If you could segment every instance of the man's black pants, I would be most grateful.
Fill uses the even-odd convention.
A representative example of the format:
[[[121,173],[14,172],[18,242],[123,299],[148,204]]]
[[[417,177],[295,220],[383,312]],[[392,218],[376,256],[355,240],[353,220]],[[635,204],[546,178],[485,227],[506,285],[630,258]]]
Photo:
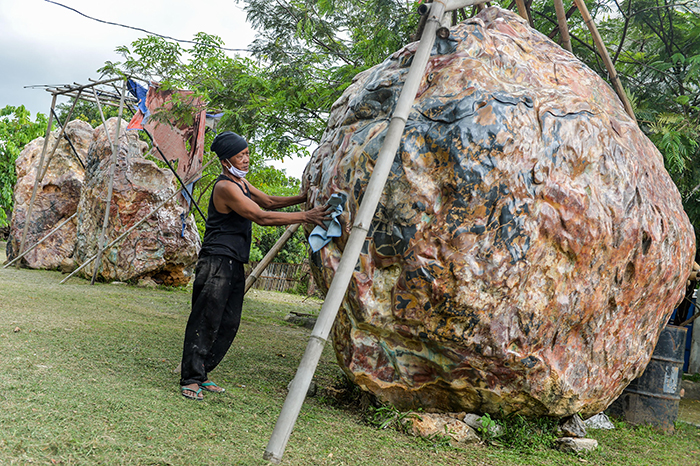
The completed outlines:
[[[184,386],[195,383],[201,384],[207,380],[207,374],[215,368],[222,360],[235,338],[240,322],[244,294],[245,280],[243,264],[229,257],[212,255],[200,257],[196,267],[192,299],[192,310],[186,326],[184,343],[180,384]]]

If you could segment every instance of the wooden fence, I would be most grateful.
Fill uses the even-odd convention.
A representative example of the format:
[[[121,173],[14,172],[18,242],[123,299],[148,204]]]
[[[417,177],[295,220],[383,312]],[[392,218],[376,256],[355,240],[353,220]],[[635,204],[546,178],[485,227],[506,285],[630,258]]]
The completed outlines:
[[[314,288],[311,284],[313,280],[307,261],[301,264],[275,263],[274,262],[269,264],[254,283],[251,288],[273,291],[287,292],[296,288],[302,281],[309,281],[309,289]],[[257,266],[258,262],[251,262],[245,267],[246,277]]]

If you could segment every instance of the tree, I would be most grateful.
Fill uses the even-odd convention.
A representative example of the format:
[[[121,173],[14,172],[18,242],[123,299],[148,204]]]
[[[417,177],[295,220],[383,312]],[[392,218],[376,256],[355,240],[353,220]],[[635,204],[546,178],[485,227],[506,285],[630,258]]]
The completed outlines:
[[[48,121],[45,115],[38,113],[33,123],[31,119],[31,114],[24,106],[14,107],[9,105],[0,110],[0,228],[8,225],[13,205],[13,190],[16,180],[15,162],[24,146],[36,138],[44,135],[47,127]]]
[[[192,49],[186,49],[160,38],[148,37],[133,42],[130,47],[121,47],[117,50],[126,58],[123,63],[108,63],[101,71],[116,75],[135,75],[159,82],[165,88],[192,90],[206,101],[210,110],[222,111],[224,115],[218,125],[218,131],[231,130],[247,137],[251,151],[251,171],[247,178],[267,193],[274,195],[288,195],[299,194],[300,182],[267,165],[266,160],[308,154],[301,139],[294,139],[280,122],[273,110],[274,106],[271,102],[284,100],[271,92],[265,69],[259,67],[251,60],[238,57],[232,58],[225,56],[219,47],[224,45],[218,37],[201,33],[196,36],[198,42]],[[212,186],[222,169],[214,154],[206,150],[204,163],[215,160],[203,173],[192,195],[202,210],[206,213]],[[255,225],[250,260],[260,260],[282,232],[273,227],[260,227]],[[152,117],[162,121],[191,118],[194,110],[185,102],[176,102],[171,112],[156,112]],[[305,254],[298,253],[302,237],[300,233],[289,242],[277,259],[300,262]],[[202,237],[205,229],[204,221],[197,215],[197,224]],[[209,147],[215,134],[207,133],[205,147]],[[155,162],[162,166],[160,159],[154,156]],[[285,210],[299,210],[298,205]]]
[[[201,33],[196,36],[197,45],[188,50],[158,38],[149,37],[119,49],[126,60],[120,64],[107,63],[105,71],[131,73],[160,80],[167,86],[193,89],[213,106],[225,112],[221,127],[250,136],[253,148],[252,166],[261,167],[263,153],[269,158],[281,158],[306,153],[306,147],[320,142],[331,105],[342,93],[357,73],[375,65],[412,40],[419,18],[416,12],[417,3],[392,0],[240,0],[258,35],[250,47],[255,60],[226,56],[220,48],[223,44],[218,37]],[[635,108],[640,126],[662,152],[668,169],[683,195],[693,224],[700,226],[700,209],[697,202],[700,191],[699,137],[700,23],[697,7],[689,3],[672,3],[668,0],[597,0],[587,2]],[[607,80],[607,71],[597,52],[587,28],[571,0],[566,0],[565,4],[575,54]],[[534,28],[555,39],[559,37],[552,0],[526,1]],[[502,7],[513,7],[514,1],[498,0]],[[470,13],[461,11],[458,16],[461,20]]]
[[[682,195],[685,208],[697,232],[700,232],[700,94],[700,17],[698,4],[689,2],[674,3],[667,0],[602,0],[596,5],[602,19],[600,28],[607,44],[615,44],[609,52],[632,99],[639,125],[664,156],[665,165]]]

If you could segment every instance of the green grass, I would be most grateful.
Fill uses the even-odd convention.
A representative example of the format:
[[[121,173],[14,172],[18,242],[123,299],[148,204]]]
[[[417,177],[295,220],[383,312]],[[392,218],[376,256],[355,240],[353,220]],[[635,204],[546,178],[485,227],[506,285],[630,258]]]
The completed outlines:
[[[0,269],[0,403],[0,464],[129,465],[263,465],[262,455],[286,395],[286,385],[293,376],[311,331],[285,323],[283,317],[290,311],[317,313],[321,303],[289,295],[254,290],[245,298],[243,323],[232,349],[211,377],[228,391],[222,395],[207,394],[204,402],[187,401],[179,395],[178,374],[173,373],[181,354],[182,337],[190,303],[189,289],[148,289],[106,284],[91,285],[77,278],[59,286],[60,272]],[[325,350],[316,375],[321,395],[306,400],[285,452],[283,465],[582,465],[697,465],[700,461],[700,429],[682,424],[673,436],[622,426],[612,432],[590,431],[590,436],[601,442],[598,451],[581,457],[544,448],[521,449],[503,446],[478,445],[455,448],[444,442],[415,439],[393,428],[380,429],[370,422],[370,412],[359,412],[358,404],[346,404],[335,400],[325,388],[338,386],[341,375],[329,347]]]

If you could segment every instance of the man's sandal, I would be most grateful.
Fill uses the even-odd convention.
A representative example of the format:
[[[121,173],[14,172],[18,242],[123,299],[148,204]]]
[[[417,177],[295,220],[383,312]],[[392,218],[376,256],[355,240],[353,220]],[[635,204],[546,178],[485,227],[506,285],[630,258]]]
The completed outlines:
[[[215,383],[211,381],[209,381],[201,384],[200,385],[204,390],[209,392],[216,393],[224,393],[225,389],[221,387],[220,387]]]
[[[191,400],[202,401],[204,397],[203,397],[201,388],[194,389],[186,386],[181,386],[181,388],[182,396],[186,398]],[[190,394],[195,392],[195,395]],[[192,393],[187,393],[187,392],[191,392]]]

